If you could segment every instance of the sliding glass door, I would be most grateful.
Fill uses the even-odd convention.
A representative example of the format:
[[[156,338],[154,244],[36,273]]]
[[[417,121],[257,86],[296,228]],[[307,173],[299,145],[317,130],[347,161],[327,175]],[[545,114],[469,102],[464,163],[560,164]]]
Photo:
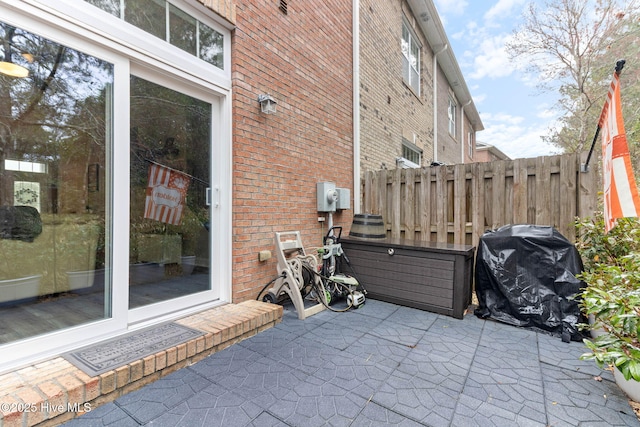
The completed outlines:
[[[227,67],[204,59],[145,32],[83,1],[61,0],[54,2],[20,2],[20,8],[0,4],[0,354],[0,372],[95,342],[124,334],[135,328],[174,319],[192,312],[231,301],[231,94],[228,56],[230,32],[187,4],[183,4],[196,28],[215,28],[226,55],[218,55]]]
[[[0,129],[0,306],[0,344],[11,342],[112,317],[109,259],[111,242],[108,219],[109,193],[108,167],[112,144],[111,137],[114,66],[104,60],[20,28],[0,21]]]
[[[212,105],[182,92],[131,74],[130,81],[130,235],[129,308],[136,308],[210,289],[209,261],[210,219],[209,194],[212,116]]]

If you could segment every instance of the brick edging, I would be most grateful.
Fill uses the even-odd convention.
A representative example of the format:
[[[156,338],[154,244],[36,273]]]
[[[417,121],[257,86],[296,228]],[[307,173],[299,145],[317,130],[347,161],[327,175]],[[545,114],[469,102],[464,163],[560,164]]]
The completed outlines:
[[[190,365],[208,356],[273,326],[282,320],[283,306],[255,301],[246,301],[236,304],[229,304],[207,310],[176,320],[179,324],[203,331],[204,335],[92,378],[61,357],[57,357],[38,364],[0,375],[0,427],[47,426],[56,426],[101,405],[112,401],[125,394],[135,390],[177,370]]]

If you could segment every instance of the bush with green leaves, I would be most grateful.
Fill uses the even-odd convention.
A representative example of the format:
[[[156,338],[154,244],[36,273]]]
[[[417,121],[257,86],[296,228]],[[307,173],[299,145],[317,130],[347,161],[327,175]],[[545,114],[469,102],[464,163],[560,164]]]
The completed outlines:
[[[595,320],[592,328],[602,329],[604,333],[590,340],[583,340],[589,351],[580,357],[584,360],[594,360],[601,368],[609,366],[616,366],[628,381],[630,377],[640,382],[640,253],[631,253],[620,258],[617,265],[603,266],[590,272],[584,272],[581,278],[587,285],[584,289],[581,296],[581,303],[586,315],[593,315]]]
[[[640,224],[636,218],[626,218],[618,220],[616,226],[606,234],[602,215],[597,215],[591,219],[576,222],[578,236],[576,245],[583,259],[584,269],[578,277],[586,284],[580,295],[580,303],[585,315],[592,315],[595,321],[589,328],[605,332],[595,338],[583,340],[589,351],[580,357],[584,360],[594,360],[600,368],[616,366],[627,380],[632,378],[640,382]]]
[[[616,226],[606,234],[603,214],[600,212],[592,217],[584,220],[577,219],[575,223],[577,240],[576,246],[582,258],[585,272],[601,268],[602,265],[608,265],[617,264],[619,259],[632,252],[640,252],[640,223],[637,218],[622,218],[617,220]]]

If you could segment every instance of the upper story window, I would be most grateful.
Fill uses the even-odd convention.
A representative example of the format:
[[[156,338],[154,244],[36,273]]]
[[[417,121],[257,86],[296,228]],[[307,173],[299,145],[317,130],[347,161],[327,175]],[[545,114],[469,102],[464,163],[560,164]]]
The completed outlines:
[[[470,159],[473,159],[474,155],[475,139],[475,133],[471,130],[468,134],[468,155]]]
[[[402,51],[403,71],[403,78],[408,85],[414,90],[417,95],[420,95],[420,49],[421,47],[415,35],[409,27],[406,22],[403,21],[401,47]]]
[[[219,68],[224,70],[224,37],[221,33],[201,22],[187,13],[165,0],[84,0],[87,2],[163,40]]]
[[[456,116],[457,106],[455,100],[451,97],[449,97],[449,101],[447,113],[448,113],[448,129],[451,136],[455,138],[456,134]]]

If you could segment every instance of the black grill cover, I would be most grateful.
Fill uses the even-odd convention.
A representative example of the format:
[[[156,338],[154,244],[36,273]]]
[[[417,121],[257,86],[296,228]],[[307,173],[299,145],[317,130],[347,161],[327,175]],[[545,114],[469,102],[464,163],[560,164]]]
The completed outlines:
[[[577,324],[585,322],[576,298],[584,284],[575,277],[583,268],[582,261],[578,252],[574,245],[552,227],[531,225],[508,225],[495,230],[486,232],[481,236],[477,253],[475,272],[475,289],[479,304],[475,312],[478,317],[491,319],[517,326],[544,330],[562,338],[566,342],[583,339]]]

